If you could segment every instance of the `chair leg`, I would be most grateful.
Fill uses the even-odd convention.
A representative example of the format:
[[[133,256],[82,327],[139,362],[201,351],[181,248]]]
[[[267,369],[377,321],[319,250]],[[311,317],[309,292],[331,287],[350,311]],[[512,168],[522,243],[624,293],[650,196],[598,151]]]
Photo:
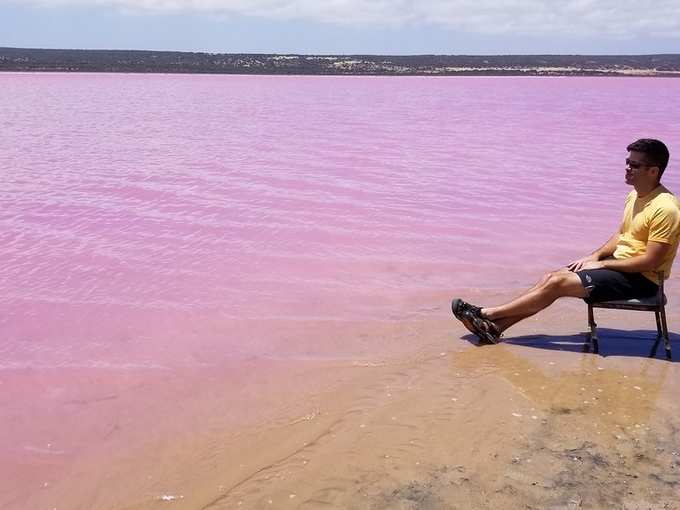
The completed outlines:
[[[649,358],[655,358],[657,353],[658,347],[663,337],[660,313],[657,309],[655,312],[655,316],[657,331],[657,336],[653,345],[650,351]]]
[[[594,353],[598,352],[597,324],[595,323],[593,309],[592,305],[588,304],[588,323],[590,331],[588,337],[588,343],[587,347],[592,348]]]
[[[657,351],[661,341],[661,337],[657,337],[650,351],[649,357],[651,358],[655,358],[656,356]]]
[[[667,359],[671,361],[671,348],[669,336],[668,331],[665,311],[665,307],[662,307],[660,312],[661,318],[662,333],[663,335],[666,354]]]

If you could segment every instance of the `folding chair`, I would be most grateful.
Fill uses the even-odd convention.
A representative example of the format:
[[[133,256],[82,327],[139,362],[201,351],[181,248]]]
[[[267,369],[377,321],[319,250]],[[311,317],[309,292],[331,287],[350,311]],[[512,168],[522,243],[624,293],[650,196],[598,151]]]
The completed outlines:
[[[657,338],[650,355],[654,356],[660,340],[663,338],[667,359],[671,360],[671,348],[667,326],[665,310],[665,305],[667,301],[664,292],[664,276],[663,272],[659,272],[660,283],[658,293],[654,296],[648,298],[595,302],[592,303],[587,301],[588,307],[588,320],[590,331],[588,338],[587,348],[593,347],[594,352],[598,352],[598,346],[597,325],[594,319],[593,308],[599,308],[618,309],[625,310],[646,311],[655,312],[657,331]]]

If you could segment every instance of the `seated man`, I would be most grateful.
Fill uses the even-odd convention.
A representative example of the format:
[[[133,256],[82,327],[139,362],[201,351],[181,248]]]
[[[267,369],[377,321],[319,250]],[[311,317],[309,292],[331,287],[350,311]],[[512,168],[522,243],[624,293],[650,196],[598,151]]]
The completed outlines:
[[[651,139],[641,139],[629,144],[625,181],[634,188],[626,198],[622,224],[617,232],[601,247],[590,255],[575,261],[560,270],[546,274],[535,285],[507,303],[492,307],[475,306],[460,299],[453,299],[452,309],[456,318],[483,341],[497,343],[507,328],[547,307],[560,297],[586,298],[593,302],[648,297],[658,292],[658,272],[663,270],[664,278],[668,277],[678,247],[680,235],[680,201],[659,182],[669,160],[669,151],[662,141]]]

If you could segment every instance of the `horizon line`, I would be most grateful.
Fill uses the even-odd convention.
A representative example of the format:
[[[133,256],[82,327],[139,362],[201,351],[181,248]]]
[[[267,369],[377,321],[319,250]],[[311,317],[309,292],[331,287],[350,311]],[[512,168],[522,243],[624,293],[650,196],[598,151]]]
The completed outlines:
[[[471,57],[506,57],[523,56],[546,57],[563,57],[570,56],[593,57],[643,57],[666,56],[680,56],[680,52],[658,53],[623,53],[619,54],[609,53],[523,53],[491,54],[421,53],[398,54],[380,53],[301,53],[289,52],[277,53],[255,52],[201,51],[145,49],[93,48],[55,48],[33,47],[0,46],[0,50],[22,50],[55,51],[125,52],[145,52],[198,54],[221,55],[260,55],[265,56],[269,55],[280,56],[359,56],[382,57],[423,57],[438,56]]]

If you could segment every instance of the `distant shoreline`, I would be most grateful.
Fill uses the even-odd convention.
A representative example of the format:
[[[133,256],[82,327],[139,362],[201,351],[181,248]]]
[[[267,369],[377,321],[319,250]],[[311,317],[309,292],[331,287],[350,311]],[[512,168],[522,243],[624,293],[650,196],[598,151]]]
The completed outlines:
[[[131,50],[86,50],[9,48],[0,48],[0,72],[73,72],[211,74],[269,75],[440,76],[594,76],[637,77],[680,77],[680,54],[636,55],[510,55],[497,56],[431,55],[395,56],[368,55],[235,54]]]

